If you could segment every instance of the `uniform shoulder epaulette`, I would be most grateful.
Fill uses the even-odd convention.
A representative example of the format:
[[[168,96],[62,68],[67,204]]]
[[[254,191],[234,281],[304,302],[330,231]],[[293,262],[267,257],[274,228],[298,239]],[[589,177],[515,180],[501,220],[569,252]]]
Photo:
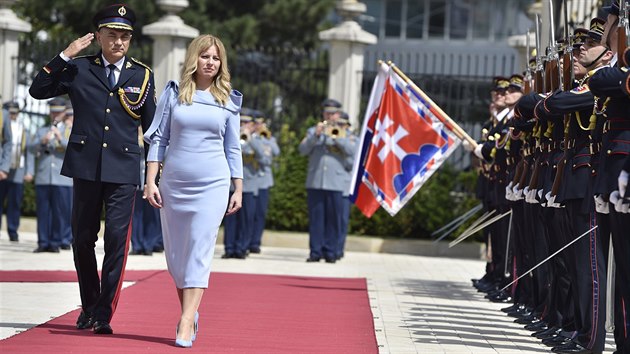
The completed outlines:
[[[624,72],[628,72],[629,70],[629,68],[627,67],[621,67],[621,70]]]
[[[137,59],[133,57],[130,57],[130,61],[131,60],[139,65],[143,66],[144,67],[150,71],[152,71],[152,69],[146,64],[145,64]]]

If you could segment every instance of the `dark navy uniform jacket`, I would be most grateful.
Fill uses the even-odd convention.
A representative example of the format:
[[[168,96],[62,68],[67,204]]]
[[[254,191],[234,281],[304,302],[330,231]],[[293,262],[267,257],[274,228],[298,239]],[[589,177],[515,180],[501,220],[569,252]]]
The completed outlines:
[[[67,148],[61,173],[65,176],[93,181],[140,185],[139,167],[143,154],[138,142],[138,126],[142,125],[143,131],[149,128],[155,111],[155,97],[153,73],[147,66],[129,57],[125,59],[117,84],[114,88],[110,89],[100,53],[99,54],[75,58],[67,62],[58,55],[41,70],[34,80],[29,91],[34,98],[43,99],[68,94],[72,102],[74,113],[74,122]]]
[[[600,158],[601,163],[598,170],[594,191],[597,194],[607,195],[618,188],[617,179],[626,159],[630,154],[630,97],[623,91],[628,89],[625,84],[628,79],[628,68],[607,67],[597,71],[590,80],[589,85],[593,93],[602,100],[609,98],[604,111],[606,119],[602,133],[602,146]]]
[[[591,177],[592,164],[591,160],[589,120],[593,111],[594,97],[587,85],[580,85],[569,91],[556,91],[545,99],[543,103],[536,108],[536,115],[542,119],[546,119],[561,124],[564,114],[572,114],[569,123],[569,148],[565,156],[566,162],[560,191],[556,201],[560,201],[585,198],[588,192],[587,186]]]

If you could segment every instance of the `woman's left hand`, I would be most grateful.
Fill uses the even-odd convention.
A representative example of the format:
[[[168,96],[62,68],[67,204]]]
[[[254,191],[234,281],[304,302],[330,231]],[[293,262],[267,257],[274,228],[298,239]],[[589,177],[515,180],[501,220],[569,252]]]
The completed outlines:
[[[226,215],[227,216],[234,214],[242,207],[242,192],[234,192],[231,197],[229,201],[227,210]]]

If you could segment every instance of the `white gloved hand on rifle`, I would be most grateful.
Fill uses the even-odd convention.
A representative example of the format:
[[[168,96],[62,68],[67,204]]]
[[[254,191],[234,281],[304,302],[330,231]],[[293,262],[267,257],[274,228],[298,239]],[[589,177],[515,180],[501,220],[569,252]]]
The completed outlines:
[[[594,196],[596,211],[603,214],[609,214],[609,203],[605,201],[601,195],[596,195],[598,196]]]
[[[559,203],[556,203],[555,200],[556,196],[555,195],[551,195],[551,191],[547,193],[546,193],[545,197],[547,206],[550,207],[556,208],[560,208],[563,206]]]
[[[513,183],[511,180],[508,185],[505,188],[505,199],[508,200],[513,201],[513,191],[512,187]]]
[[[523,193],[523,189],[519,188],[519,183],[517,183],[513,188],[513,192],[512,196],[514,201],[522,200],[524,198]]]
[[[629,178],[629,172],[624,170],[622,170],[619,175],[618,178],[618,187],[619,195],[621,198],[625,197],[623,196],[630,197],[630,195],[626,196],[627,187]]]

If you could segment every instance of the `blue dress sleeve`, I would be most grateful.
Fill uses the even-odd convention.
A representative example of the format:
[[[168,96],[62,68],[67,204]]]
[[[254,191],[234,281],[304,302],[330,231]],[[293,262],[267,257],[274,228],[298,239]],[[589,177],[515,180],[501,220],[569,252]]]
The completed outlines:
[[[163,161],[165,152],[170,140],[170,124],[172,108],[177,99],[178,91],[178,84],[174,81],[169,81],[158,103],[152,123],[148,130],[144,134],[144,141],[149,144],[147,157],[147,161],[155,161],[159,162]]]
[[[239,115],[242,99],[242,94],[234,89],[230,95],[230,101],[227,106],[228,115],[224,140],[224,149],[231,175],[231,178],[243,178],[243,167],[240,140],[240,113]]]

